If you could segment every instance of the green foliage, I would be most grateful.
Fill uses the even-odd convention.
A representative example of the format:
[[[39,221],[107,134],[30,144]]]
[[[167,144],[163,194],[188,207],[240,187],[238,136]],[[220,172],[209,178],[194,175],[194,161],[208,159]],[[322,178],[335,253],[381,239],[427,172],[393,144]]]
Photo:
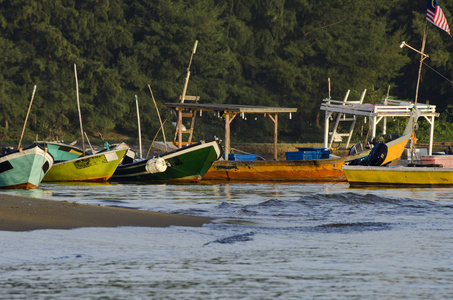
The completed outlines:
[[[359,98],[363,89],[367,89],[366,102],[377,103],[386,95],[389,85],[392,95],[400,99],[414,99],[420,56],[407,48],[399,49],[403,40],[416,48],[420,48],[425,22],[425,4],[407,0],[387,1],[365,0],[361,1],[345,0],[316,1],[308,0],[155,0],[84,0],[80,1],[58,0],[17,0],[0,2],[0,138],[15,138],[21,130],[34,84],[38,86],[27,130],[42,137],[76,137],[80,135],[73,64],[77,65],[81,109],[85,132],[94,137],[102,137],[115,132],[135,137],[137,129],[135,94],[139,100],[143,137],[152,140],[161,126],[148,86],[152,88],[162,118],[167,139],[172,140],[174,132],[174,117],[164,103],[176,101],[182,92],[194,42],[200,41],[190,69],[190,80],[187,95],[200,95],[202,103],[220,103],[294,107],[299,109],[291,120],[282,114],[279,120],[279,139],[285,141],[318,142],[324,138],[319,108],[323,98],[328,97],[327,78],[332,82],[332,98],[341,100],[349,88],[352,98]],[[453,93],[452,84],[436,73],[434,69],[447,78],[453,78],[453,62],[450,58],[452,40],[439,29],[428,23],[428,37],[426,52],[431,56],[424,62],[433,68],[423,68],[419,99],[437,105],[442,115],[436,126],[436,133],[444,139],[452,139],[449,127],[453,113],[448,105]],[[273,123],[263,116],[252,117],[232,122],[233,140],[270,142],[272,138]],[[211,115],[198,118],[195,139],[206,139],[223,135],[223,121]],[[448,20],[453,20],[453,1],[442,1],[441,5]]]

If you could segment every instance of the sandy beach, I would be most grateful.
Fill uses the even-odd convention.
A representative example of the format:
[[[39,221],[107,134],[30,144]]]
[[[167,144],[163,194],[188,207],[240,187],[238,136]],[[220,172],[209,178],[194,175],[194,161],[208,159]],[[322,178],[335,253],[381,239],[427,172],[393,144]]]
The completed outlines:
[[[130,226],[157,227],[180,226],[189,226],[194,227],[201,226],[213,220],[209,218],[153,212],[124,208],[108,207],[76,203],[64,201],[58,201],[43,199],[31,198],[0,193],[0,230],[13,231],[27,231],[41,229],[69,229],[83,227],[107,227]]]

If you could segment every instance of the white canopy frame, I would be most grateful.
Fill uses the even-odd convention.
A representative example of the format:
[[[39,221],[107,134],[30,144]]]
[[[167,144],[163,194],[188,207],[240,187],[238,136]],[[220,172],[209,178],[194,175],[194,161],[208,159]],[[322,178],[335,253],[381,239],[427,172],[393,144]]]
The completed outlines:
[[[362,104],[363,96],[360,101],[347,101],[347,95],[343,101],[328,99],[324,99],[320,109],[325,111],[325,121],[324,144],[324,148],[331,148],[332,143],[336,134],[337,127],[329,134],[330,122],[330,118],[336,113],[338,116],[343,115],[361,116],[368,117],[371,122],[371,138],[375,138],[377,125],[383,120],[383,134],[385,134],[387,129],[386,122],[386,118],[391,117],[409,117],[412,109],[415,105],[414,103],[398,100],[389,99],[387,98],[382,101],[382,104]],[[417,103],[416,106],[420,111],[421,115],[420,116],[425,118],[430,125],[430,134],[428,148],[428,154],[432,156],[432,152],[434,129],[435,117],[440,116],[436,111],[436,106],[434,105]],[[349,136],[346,147],[348,148],[350,140]],[[352,133],[353,129],[352,127],[350,133]],[[349,90],[346,94],[349,95]]]

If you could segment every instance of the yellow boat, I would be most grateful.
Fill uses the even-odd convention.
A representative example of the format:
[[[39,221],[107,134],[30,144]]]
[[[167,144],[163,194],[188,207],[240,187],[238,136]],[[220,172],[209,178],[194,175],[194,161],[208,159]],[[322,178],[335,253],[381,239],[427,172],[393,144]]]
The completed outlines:
[[[53,182],[76,181],[107,181],[112,176],[116,169],[123,159],[128,149],[119,149],[117,150],[113,150],[97,153],[93,155],[83,156],[75,159],[64,161],[54,164],[50,170],[46,174],[42,182]]]
[[[379,166],[351,165],[344,165],[342,169],[351,187],[364,186],[453,186],[453,168],[444,168],[440,165],[429,164],[427,165],[417,165],[411,164],[404,166],[399,165],[385,166],[388,162],[395,159],[399,159],[403,152],[408,140],[415,137],[411,132],[414,127],[418,117],[417,111],[415,108],[414,113],[411,117],[412,122],[409,122],[402,137],[387,144],[388,150],[388,154],[383,163]]]
[[[417,186],[421,187],[442,186],[453,186],[453,168],[433,167],[411,166],[391,166],[383,167],[379,166],[375,167],[367,166],[344,166],[343,170],[351,187],[376,186],[386,186],[390,187],[405,186]]]

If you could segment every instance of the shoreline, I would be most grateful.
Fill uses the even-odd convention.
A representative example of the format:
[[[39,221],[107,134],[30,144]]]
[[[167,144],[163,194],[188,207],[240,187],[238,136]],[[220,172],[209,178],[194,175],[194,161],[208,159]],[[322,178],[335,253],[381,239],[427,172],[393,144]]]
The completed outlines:
[[[165,213],[155,212],[125,208],[100,206],[71,202],[42,199],[5,194],[0,192],[0,230],[5,231],[27,231],[43,229],[71,229],[85,227],[111,227],[128,226],[151,227],[161,227],[178,226],[199,227],[212,222],[212,218]]]

